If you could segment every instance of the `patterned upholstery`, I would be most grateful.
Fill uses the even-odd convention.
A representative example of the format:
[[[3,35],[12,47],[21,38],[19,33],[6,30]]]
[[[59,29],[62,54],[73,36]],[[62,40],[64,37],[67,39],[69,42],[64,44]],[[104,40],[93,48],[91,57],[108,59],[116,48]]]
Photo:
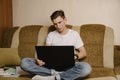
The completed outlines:
[[[85,42],[85,47],[87,51],[88,55],[83,61],[87,62],[92,65],[93,70],[91,74],[87,77],[87,80],[97,80],[97,79],[94,78],[102,78],[98,80],[104,80],[108,77],[109,77],[108,79],[114,80],[114,76],[115,76],[113,68],[114,68],[113,55],[113,48],[114,42],[113,44],[114,36],[112,28],[108,27],[104,26],[106,25],[96,24],[84,24],[86,25],[78,26],[67,25],[67,27],[77,31],[80,35],[82,37],[84,44]],[[35,56],[35,46],[38,45],[45,45],[45,41],[48,33],[51,31],[55,30],[54,26],[50,26],[34,25],[26,25],[28,26],[18,27],[14,27],[10,29],[6,30],[6,31],[4,34],[3,40],[2,47],[17,48],[18,48],[19,54],[19,55],[21,58],[21,59],[25,57],[30,57],[34,58]],[[32,79],[28,77],[10,78],[0,77],[0,80],[29,80]],[[107,56],[111,55],[110,56],[110,57]],[[31,75],[30,77],[32,77]],[[109,50],[110,49],[112,50]]]

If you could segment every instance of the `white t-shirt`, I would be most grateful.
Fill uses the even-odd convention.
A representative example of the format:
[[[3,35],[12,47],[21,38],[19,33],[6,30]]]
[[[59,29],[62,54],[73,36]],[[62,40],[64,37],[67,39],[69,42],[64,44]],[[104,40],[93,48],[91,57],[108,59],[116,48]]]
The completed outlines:
[[[73,46],[77,49],[84,45],[82,40],[80,36],[77,31],[75,31],[71,29],[69,29],[68,33],[64,35],[58,34],[60,33],[56,31],[56,30],[52,32],[49,33],[46,41],[47,44],[50,44],[54,46],[62,46],[60,45],[65,46],[63,45],[69,46]]]

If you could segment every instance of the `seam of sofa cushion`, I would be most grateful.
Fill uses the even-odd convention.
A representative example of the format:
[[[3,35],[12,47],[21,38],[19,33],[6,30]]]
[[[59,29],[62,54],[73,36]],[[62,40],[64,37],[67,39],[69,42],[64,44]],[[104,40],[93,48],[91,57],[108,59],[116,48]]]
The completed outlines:
[[[104,39],[103,52],[103,63],[104,67],[111,68],[113,69],[114,67],[114,45],[113,47],[114,41],[114,36],[113,29],[109,27],[106,27]],[[109,40],[109,41],[108,42],[108,40]],[[109,57],[108,58],[108,56],[109,56]]]
[[[11,44],[11,48],[18,48],[19,42],[19,33],[22,27],[19,27],[18,30],[17,29],[13,36]]]

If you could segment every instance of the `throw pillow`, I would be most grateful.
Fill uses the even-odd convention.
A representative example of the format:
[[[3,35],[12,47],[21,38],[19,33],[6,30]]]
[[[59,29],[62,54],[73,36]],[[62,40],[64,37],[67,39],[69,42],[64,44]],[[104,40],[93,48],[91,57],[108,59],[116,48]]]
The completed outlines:
[[[18,49],[16,48],[0,48],[0,67],[9,66],[13,66],[21,64],[20,63],[20,58],[18,54]]]

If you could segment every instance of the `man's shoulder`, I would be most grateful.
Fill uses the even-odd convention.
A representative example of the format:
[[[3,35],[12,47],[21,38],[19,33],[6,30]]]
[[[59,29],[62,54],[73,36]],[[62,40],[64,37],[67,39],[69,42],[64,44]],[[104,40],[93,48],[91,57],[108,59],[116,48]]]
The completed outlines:
[[[69,29],[70,33],[72,33],[77,34],[78,32],[72,29]]]
[[[50,32],[49,31],[49,35],[52,35],[57,33],[57,31],[55,30]]]

